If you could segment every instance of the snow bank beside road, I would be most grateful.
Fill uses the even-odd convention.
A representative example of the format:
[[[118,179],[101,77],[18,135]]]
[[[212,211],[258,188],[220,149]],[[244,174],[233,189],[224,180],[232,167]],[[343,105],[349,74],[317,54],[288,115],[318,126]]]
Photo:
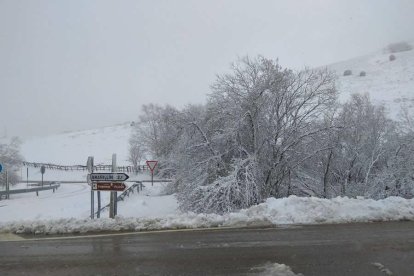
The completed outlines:
[[[113,219],[106,218],[93,220],[87,219],[62,219],[31,221],[23,221],[9,222],[0,224],[0,231],[31,234],[55,234],[80,233],[106,231],[137,231],[184,228],[229,227],[257,226],[264,225],[293,224],[341,223],[358,222],[382,221],[401,220],[414,220],[414,199],[405,199],[398,197],[392,197],[381,200],[340,198],[328,199],[313,198],[292,197],[279,199],[271,198],[264,203],[239,212],[222,215],[210,214],[178,213],[180,214],[161,217],[144,218],[120,217]]]
[[[257,275],[276,276],[303,276],[303,274],[299,273],[300,274],[295,274],[290,267],[284,264],[274,263],[268,263],[266,264],[261,266],[255,267],[250,270]]]
[[[339,197],[331,199],[325,199],[313,197],[303,197],[291,196],[287,198],[280,199],[270,198],[263,204],[258,205],[242,211],[240,213],[247,217],[263,216],[274,224],[303,224],[336,223],[362,222],[377,221],[404,220],[414,220],[414,199],[406,199],[399,197],[391,197],[381,200],[365,199],[361,197],[356,199],[344,197]]]

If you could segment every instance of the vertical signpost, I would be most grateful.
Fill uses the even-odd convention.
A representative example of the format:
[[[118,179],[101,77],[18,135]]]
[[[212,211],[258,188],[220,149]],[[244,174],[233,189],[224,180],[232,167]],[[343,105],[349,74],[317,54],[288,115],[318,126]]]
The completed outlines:
[[[89,155],[87,162],[87,167],[89,174],[87,177],[87,180],[88,182],[91,186],[91,219],[94,219],[94,191],[92,188],[92,184],[90,180],[90,174],[94,173],[93,172],[94,164],[94,157],[90,156]]]
[[[7,195],[7,199],[10,199],[9,188],[9,182],[8,175],[8,171],[7,168],[5,173],[6,177],[6,187]]]
[[[94,191],[97,191],[98,195],[98,205],[97,218],[100,218],[100,191],[107,191],[111,192],[110,197],[110,203],[109,214],[110,218],[114,218],[117,214],[117,191],[123,192],[127,187],[123,182],[127,180],[130,177],[124,173],[117,173],[116,158],[116,154],[113,154],[112,159],[112,173],[94,173],[93,157],[89,157],[87,162],[87,166],[89,173],[87,179],[88,182],[91,186],[91,219],[95,218],[94,217]]]
[[[6,168],[5,177],[5,183],[6,191],[7,195],[6,193],[6,198],[9,199],[9,191],[8,176],[8,172]],[[3,169],[3,165],[1,163],[0,165],[0,173],[1,173]]]
[[[98,208],[97,213],[97,218],[100,218],[101,204],[101,196],[100,191],[97,191],[98,206],[96,207]]]
[[[114,218],[116,215],[117,193],[112,191],[111,190],[110,199],[110,212],[109,214],[110,218]],[[116,158],[116,154],[113,154],[112,157],[112,173],[114,173],[117,171]]]
[[[151,172],[151,181],[153,187],[153,178],[154,170],[157,165],[158,161],[150,160],[151,161],[146,161],[146,163],[149,168]]]
[[[42,180],[41,184],[42,182],[42,188],[43,186],[43,182],[44,184],[43,179],[45,171],[45,167],[43,164],[41,167]]]

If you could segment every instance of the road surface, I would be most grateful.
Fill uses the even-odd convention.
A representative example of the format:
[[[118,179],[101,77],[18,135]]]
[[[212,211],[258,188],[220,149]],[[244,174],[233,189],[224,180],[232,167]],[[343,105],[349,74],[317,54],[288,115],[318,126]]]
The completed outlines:
[[[286,264],[291,267],[293,272],[305,275],[414,275],[414,222],[385,222],[383,223],[325,225],[296,226],[265,229],[230,229],[141,233],[79,237],[43,239],[26,239],[19,241],[0,241],[0,275],[255,275],[261,271],[253,268],[272,263]]]

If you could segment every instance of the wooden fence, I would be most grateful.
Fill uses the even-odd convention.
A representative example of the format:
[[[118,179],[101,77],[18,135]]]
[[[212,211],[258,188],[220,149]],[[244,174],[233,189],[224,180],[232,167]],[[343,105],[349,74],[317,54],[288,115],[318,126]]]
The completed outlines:
[[[27,167],[40,168],[44,165],[46,169],[52,170],[73,171],[87,171],[87,166],[85,165],[60,165],[48,163],[25,162],[23,162],[23,166]],[[150,170],[149,169],[147,165],[139,165],[136,169],[132,166],[118,166],[117,168],[118,172],[138,172]],[[99,165],[95,165],[94,167],[94,171],[109,171],[109,173],[112,169],[112,165],[105,165],[101,164]]]

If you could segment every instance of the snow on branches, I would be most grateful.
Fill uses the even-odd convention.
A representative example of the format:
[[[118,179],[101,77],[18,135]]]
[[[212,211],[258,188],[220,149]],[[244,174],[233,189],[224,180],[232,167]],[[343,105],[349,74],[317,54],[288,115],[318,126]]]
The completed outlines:
[[[161,162],[160,173],[175,178],[174,187],[182,209],[188,211],[215,213],[223,213],[245,208],[260,203],[270,197],[283,197],[291,195],[311,195],[323,197],[331,197],[339,195],[361,195],[379,198],[403,193],[407,196],[412,192],[413,180],[408,177],[413,174],[396,169],[399,165],[411,158],[397,150],[405,140],[407,149],[413,149],[412,132],[401,133],[387,118],[383,108],[372,105],[367,96],[355,95],[344,105],[338,105],[334,74],[326,70],[305,70],[297,72],[283,68],[275,61],[260,57],[252,59],[246,57],[233,64],[230,73],[219,75],[212,86],[206,105],[190,105],[181,110],[153,105],[144,106],[145,113],[137,124],[137,131],[149,152]],[[387,186],[384,181],[392,178],[392,188]],[[405,179],[404,192],[399,179]],[[399,153],[391,155],[392,150]]]

